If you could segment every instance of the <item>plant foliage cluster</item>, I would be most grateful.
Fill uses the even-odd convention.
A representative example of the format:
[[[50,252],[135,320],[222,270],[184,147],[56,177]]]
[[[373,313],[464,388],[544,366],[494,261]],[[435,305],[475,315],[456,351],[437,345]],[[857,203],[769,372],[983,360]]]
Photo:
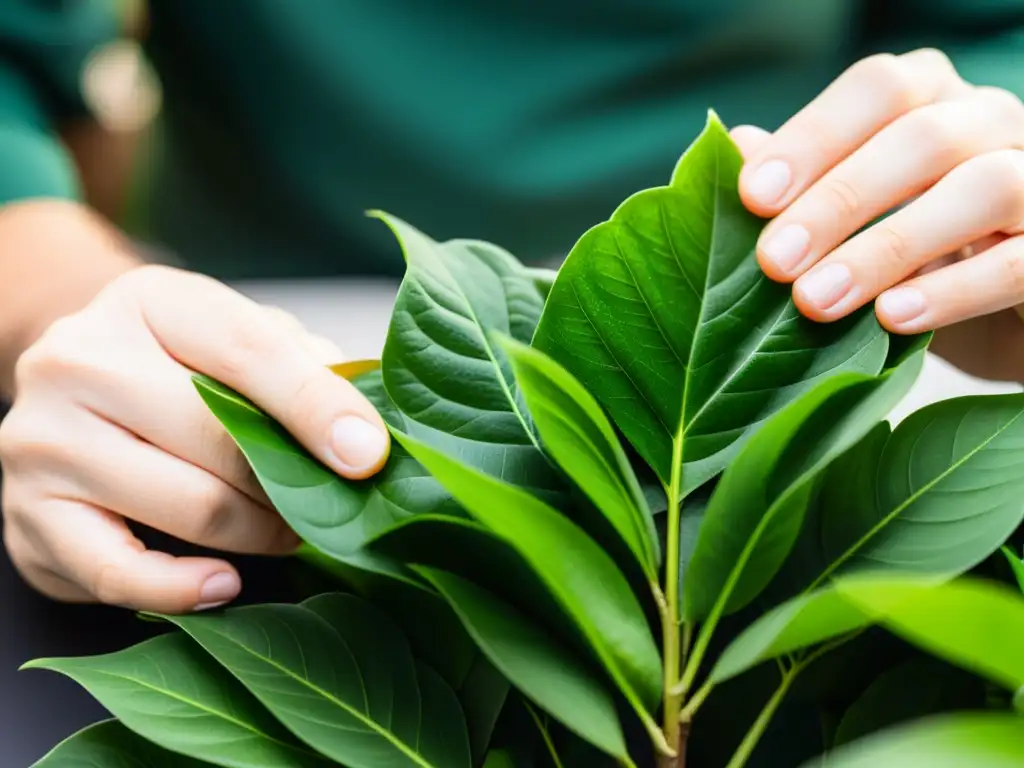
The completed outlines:
[[[408,261],[381,361],[335,365],[381,410],[395,439],[382,474],[363,482],[345,482],[316,461],[259,408],[216,382],[198,376],[199,393],[239,446],[274,505],[306,542],[304,556],[331,575],[335,589],[296,604],[250,605],[207,614],[161,617],[169,631],[127,650],[99,657],[38,660],[29,665],[64,673],[88,689],[114,716],[59,744],[38,766],[141,767],[525,768],[615,765],[701,768],[816,765],[823,753],[834,767],[1024,765],[1024,722],[1014,714],[1014,695],[1024,684],[1024,601],[1011,577],[1024,578],[1013,540],[1024,517],[1024,395],[966,397],[930,405],[891,429],[885,418],[919,376],[929,338],[889,336],[868,308],[837,324],[815,324],[799,316],[786,287],[765,279],[753,255],[764,222],[744,210],[736,189],[742,157],[713,113],[664,186],[640,191],[581,237],[557,273],[528,268],[494,244],[463,239],[439,243],[395,217],[379,214],[401,242]]]

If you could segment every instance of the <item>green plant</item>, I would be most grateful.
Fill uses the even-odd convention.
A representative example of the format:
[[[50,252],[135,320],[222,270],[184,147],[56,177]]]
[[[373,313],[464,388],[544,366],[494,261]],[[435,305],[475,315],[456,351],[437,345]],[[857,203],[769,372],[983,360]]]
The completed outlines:
[[[640,191],[580,238],[558,273],[526,268],[494,244],[464,240],[438,243],[397,218],[380,214],[401,242],[408,261],[381,360],[335,366],[378,406],[394,436],[393,454],[379,477],[348,483],[325,469],[259,408],[211,379],[196,378],[199,393],[238,444],[274,505],[306,542],[303,557],[333,578],[337,589],[296,604],[237,607],[213,614],[157,617],[175,628],[138,646],[104,657],[35,661],[82,683],[117,718],[71,737],[37,765],[396,766],[439,768],[626,765],[693,766],[795,765],[824,751],[841,766],[934,764],[953,753],[974,764],[1024,760],[1024,722],[1014,719],[1009,694],[1024,684],[1024,598],[981,580],[1024,518],[1024,396],[967,397],[926,407],[892,429],[884,419],[920,372],[929,337],[889,337],[867,308],[839,324],[817,325],[798,315],[787,288],[765,279],[752,254],[763,223],[744,209],[735,190],[742,158],[713,114],[664,187]]]

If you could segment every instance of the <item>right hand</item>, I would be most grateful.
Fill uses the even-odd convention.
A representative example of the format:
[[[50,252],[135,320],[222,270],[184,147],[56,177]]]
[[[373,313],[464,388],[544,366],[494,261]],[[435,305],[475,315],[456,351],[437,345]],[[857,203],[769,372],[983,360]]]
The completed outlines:
[[[14,564],[32,586],[57,600],[114,604],[138,610],[179,613],[221,605],[234,599],[242,587],[237,571],[226,561],[212,558],[179,558],[145,548],[125,521],[135,521],[185,541],[226,552],[282,555],[295,549],[299,541],[269,503],[232,440],[202,402],[190,379],[192,371],[202,372],[250,398],[276,419],[317,458],[341,475],[353,479],[367,478],[382,467],[390,450],[387,429],[370,403],[349,383],[331,372],[314,352],[311,339],[264,308],[212,279],[171,268],[147,266],[133,269],[107,285],[85,309],[56,321],[17,361],[13,407],[0,427],[0,460],[3,466],[4,541]]]

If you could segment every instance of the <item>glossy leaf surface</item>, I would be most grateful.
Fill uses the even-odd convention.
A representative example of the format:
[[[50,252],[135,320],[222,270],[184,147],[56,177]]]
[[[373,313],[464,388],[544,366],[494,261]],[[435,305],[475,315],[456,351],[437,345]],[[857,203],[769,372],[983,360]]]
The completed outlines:
[[[723,126],[712,114],[704,130],[681,158],[669,185],[637,192],[620,205],[611,218],[587,231],[572,249],[552,287],[533,344],[562,364],[603,404],[612,419],[667,486],[675,462],[682,458],[684,495],[722,471],[759,424],[827,376],[847,371],[877,374],[887,354],[887,338],[869,308],[840,323],[821,324],[804,319],[792,304],[789,287],[767,280],[753,255],[763,222],[745,209],[736,190],[742,157]]]
[[[903,420],[885,443],[873,443],[874,452],[860,455],[863,465],[857,469],[861,477],[874,479],[855,488],[838,485],[839,493],[823,489],[823,504],[828,513],[822,518],[822,541],[832,571],[864,568],[954,574],[968,570],[999,548],[1024,518],[1024,394],[961,397],[929,405]]]
[[[871,623],[871,617],[833,588],[827,588],[807,595],[798,597],[773,609],[759,618],[739,635],[723,652],[710,674],[711,679],[719,683],[736,676],[761,663],[836,637]]]
[[[966,766],[990,768],[1017,768],[1024,763],[1024,739],[1021,732],[1021,720],[1017,716],[999,713],[964,713],[934,717],[884,731],[837,750],[827,758],[828,768],[962,768]],[[820,761],[816,760],[806,764],[803,768],[818,768]]]
[[[628,546],[652,582],[657,582],[660,553],[652,515],[635,474],[612,426],[596,401],[574,377],[554,360],[537,350],[506,338],[502,345],[512,362],[514,373],[546,450],[600,510]]]
[[[316,459],[275,421],[248,400],[209,378],[198,375],[195,382],[200,395],[237,444],[275,508],[301,537],[324,553],[355,565],[396,575],[402,573],[396,565],[371,558],[362,549],[367,540],[396,522],[416,514],[439,511],[454,512],[450,497],[400,445],[393,445],[386,467],[374,478],[358,482],[346,481]],[[380,383],[380,372],[369,371],[353,382],[372,402],[390,424],[403,424],[402,417],[389,402]]]
[[[661,688],[661,664],[659,654],[640,604],[622,573],[608,555],[570,520],[538,499],[521,490],[463,465],[430,447],[399,435],[400,442],[428,469],[477,520],[510,545],[542,580],[585,637],[613,680],[642,717],[657,706]]]
[[[561,493],[562,480],[540,449],[539,442],[505,354],[490,334],[499,333],[526,344],[531,340],[544,303],[533,274],[502,248],[481,241],[457,240],[439,243],[397,217],[377,213],[399,239],[408,266],[397,296],[382,357],[383,381],[390,399],[407,420],[399,429],[477,468],[515,484],[549,494]]]
[[[28,663],[27,668],[49,669],[66,675],[87,689],[92,696],[131,730],[160,746],[177,753],[229,768],[261,768],[269,763],[322,768],[329,763],[297,744],[290,734],[227,672],[187,636],[179,632],[161,635],[119,652],[88,658],[43,659]]]
[[[626,755],[626,748],[613,699],[592,669],[557,639],[546,632],[528,617],[492,593],[458,576],[436,569],[416,569],[427,578],[452,605],[479,646],[488,657],[516,686],[523,694],[579,735],[610,754],[621,757]]]
[[[745,446],[719,482],[705,512],[694,551],[684,579],[684,606],[687,619],[700,622],[716,611],[730,613],[750,603],[777,573],[799,535],[815,477],[872,429],[911,388],[923,364],[924,352],[919,351],[894,369],[877,376],[846,374],[829,377],[769,420]]]
[[[468,737],[462,712],[453,691],[432,671],[413,659],[407,643],[392,621],[356,597],[339,595],[315,598],[309,605],[265,605],[231,609],[220,615],[169,616],[238,679],[294,734],[319,752],[352,768],[457,768],[470,765]]]
[[[168,751],[142,738],[115,720],[107,720],[89,726],[66,739],[33,765],[32,768],[202,768],[211,764]]]

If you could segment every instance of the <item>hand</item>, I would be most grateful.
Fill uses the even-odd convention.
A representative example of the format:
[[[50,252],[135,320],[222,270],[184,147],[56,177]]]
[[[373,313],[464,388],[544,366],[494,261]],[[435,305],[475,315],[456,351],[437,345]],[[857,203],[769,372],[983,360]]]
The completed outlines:
[[[280,421],[312,453],[343,476],[363,479],[382,467],[390,445],[379,415],[354,387],[325,368],[324,343],[308,337],[295,320],[287,321],[209,278],[164,267],[140,267],[111,282],[84,310],[57,321],[20,357],[15,374],[16,393],[12,409],[0,428],[5,542],[15,566],[34,587],[55,598],[70,601],[98,601],[143,610],[186,612],[232,601],[241,588],[237,571],[225,561],[211,558],[179,558],[146,549],[130,530],[127,521],[143,524],[186,541],[229,552],[284,555],[299,543],[266,499],[233,442],[205,406],[190,381],[191,371],[200,371],[243,393]]]
[[[746,159],[740,179],[740,194],[750,211],[772,219],[758,242],[757,256],[765,273],[774,280],[793,283],[794,302],[805,316],[823,322],[838,320],[873,300],[880,324],[896,334],[940,329],[932,348],[969,373],[990,378],[1024,380],[1024,325],[1012,308],[1024,301],[1024,107],[1016,96],[997,88],[973,86],[963,81],[942,52],[921,50],[899,56],[881,55],[859,61],[773,134],[743,126],[732,132]],[[890,216],[860,231],[881,215],[896,209]]]

